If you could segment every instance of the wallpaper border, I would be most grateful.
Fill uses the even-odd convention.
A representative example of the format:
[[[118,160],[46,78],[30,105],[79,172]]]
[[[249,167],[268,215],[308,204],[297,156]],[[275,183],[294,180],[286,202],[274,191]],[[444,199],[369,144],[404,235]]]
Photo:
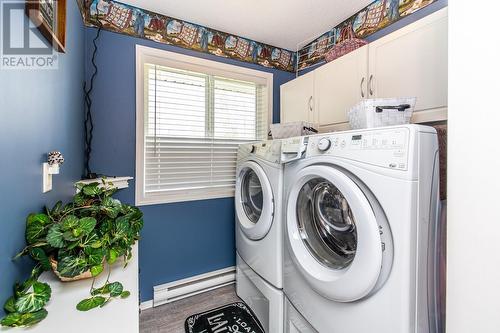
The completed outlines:
[[[333,60],[346,54],[368,43],[365,38],[371,35],[409,15],[439,0],[375,0],[372,3],[304,46],[298,51],[297,60],[298,72],[319,63]]]
[[[295,72],[296,64],[296,52],[277,47],[232,34],[220,31],[150,11],[111,0],[76,0],[81,10],[85,25],[89,27],[102,27],[102,29],[140,38],[146,39],[165,44],[173,45],[221,57],[234,59],[267,67],[290,72]]]

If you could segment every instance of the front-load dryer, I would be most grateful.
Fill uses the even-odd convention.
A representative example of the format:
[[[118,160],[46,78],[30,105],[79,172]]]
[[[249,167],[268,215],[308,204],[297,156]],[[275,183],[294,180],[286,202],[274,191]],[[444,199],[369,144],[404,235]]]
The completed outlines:
[[[281,141],[263,141],[258,143],[239,145],[236,174],[235,206],[237,265],[236,288],[237,293],[250,307],[256,315],[263,326],[266,332],[281,333],[283,329],[283,293],[282,289],[283,241],[283,227],[281,210],[283,170],[280,160],[281,146]]]
[[[305,157],[284,165],[284,190],[286,219],[284,263],[284,292],[288,300],[285,326],[289,332],[351,333],[370,332],[399,333],[432,333],[441,331],[436,309],[437,304],[436,247],[438,192],[438,145],[434,128],[414,125],[406,125],[397,127],[341,132],[309,137]],[[297,318],[302,319],[304,330],[298,329]],[[290,316],[295,310],[300,316]]]

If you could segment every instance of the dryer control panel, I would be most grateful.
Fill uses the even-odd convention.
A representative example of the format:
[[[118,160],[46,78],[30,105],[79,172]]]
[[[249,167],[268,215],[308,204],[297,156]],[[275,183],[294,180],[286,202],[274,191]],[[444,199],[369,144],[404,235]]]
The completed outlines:
[[[245,145],[246,150],[248,155],[253,155],[258,157],[264,160],[274,163],[280,163],[281,146],[281,142],[277,141],[267,140],[269,141],[263,141]]]
[[[343,132],[338,134],[334,133],[330,133],[323,135],[316,135],[309,137],[309,140],[306,153],[306,157],[310,157],[322,155],[329,155],[336,156],[369,164],[393,169],[404,170],[408,170],[409,130],[406,128],[393,128],[389,129],[375,129]]]

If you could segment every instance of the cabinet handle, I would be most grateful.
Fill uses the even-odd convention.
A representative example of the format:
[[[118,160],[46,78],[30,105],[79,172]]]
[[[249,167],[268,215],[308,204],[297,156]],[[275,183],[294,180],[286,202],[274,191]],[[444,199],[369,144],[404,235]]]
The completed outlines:
[[[365,96],[365,92],[364,94],[363,86],[365,79],[365,77],[363,77],[360,84],[361,96],[363,99]]]
[[[370,75],[368,86],[369,86],[369,92],[370,96],[373,96],[373,89],[372,87],[373,75]]]
[[[313,111],[312,101],[313,97],[311,95],[308,102],[309,111]]]

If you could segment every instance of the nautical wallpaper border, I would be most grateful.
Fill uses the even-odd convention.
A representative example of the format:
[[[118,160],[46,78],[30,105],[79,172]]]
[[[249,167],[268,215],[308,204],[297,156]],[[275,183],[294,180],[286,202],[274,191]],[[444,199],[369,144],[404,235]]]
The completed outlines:
[[[300,71],[324,61],[330,61],[348,53],[359,47],[367,44],[366,37],[425,7],[439,0],[375,0],[375,1],[333,28],[306,45],[298,51],[298,70]]]
[[[101,25],[103,29],[119,33],[150,40],[165,44],[175,45],[180,47],[256,64],[285,71],[294,72],[296,67],[296,52],[276,47],[231,34],[181,20],[111,0],[77,0],[79,6],[83,11],[84,22],[88,26],[97,27]]]
[[[346,54],[366,44],[367,37],[401,19],[439,0],[377,0],[315,39],[296,52],[251,40],[243,37],[213,29],[111,0],[76,0],[81,11],[86,26],[96,27],[101,25],[103,29],[135,37],[142,38],[165,44],[173,45],[222,57],[235,59],[268,67],[291,72],[300,71],[320,63],[333,60]]]

